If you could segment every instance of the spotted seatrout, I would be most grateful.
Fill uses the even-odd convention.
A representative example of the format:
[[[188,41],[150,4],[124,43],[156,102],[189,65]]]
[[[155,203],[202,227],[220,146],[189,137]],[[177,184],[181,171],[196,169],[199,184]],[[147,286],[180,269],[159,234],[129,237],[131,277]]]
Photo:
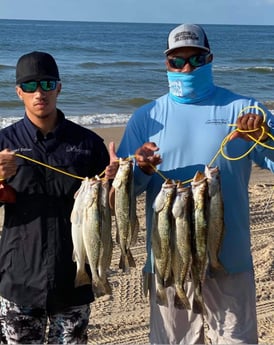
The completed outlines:
[[[117,228],[117,242],[120,244],[121,254],[119,266],[124,272],[129,272],[131,267],[136,267],[136,265],[130,249],[132,245],[136,243],[139,228],[139,224],[136,213],[136,198],[134,194],[133,165],[131,160],[119,158],[119,167],[112,185],[115,191],[115,198],[114,209]]]
[[[207,242],[209,259],[210,268],[214,270],[220,270],[225,271],[219,259],[219,254],[224,234],[224,212],[223,201],[221,191],[220,176],[220,172],[218,167],[213,167],[205,166],[205,175],[207,179],[209,195],[209,201],[208,224],[208,238]]]
[[[74,204],[71,215],[71,219],[72,227],[71,225],[73,248],[73,261],[75,261],[77,266],[75,281],[75,288],[82,285],[91,284],[91,280],[87,273],[85,269],[86,257],[86,252],[84,244],[82,229],[83,227],[83,217],[85,205],[84,206],[85,194],[88,184],[88,178],[86,178],[81,184],[80,188],[76,192],[74,197],[75,199]]]
[[[193,217],[194,225],[194,229],[192,239],[192,263],[191,267],[192,277],[194,285],[194,292],[193,311],[196,313],[206,313],[202,293],[202,286],[204,279],[206,270],[207,262],[207,232],[208,226],[207,222],[208,206],[208,190],[207,179],[203,172],[196,171],[198,172],[195,175],[191,184],[192,188],[193,197],[194,205]]]
[[[101,249],[101,226],[100,203],[100,198],[101,180],[94,178],[89,181],[88,187],[85,196],[85,202],[84,200],[85,207],[84,211],[83,232],[83,238],[87,257],[90,268],[92,275],[92,283],[94,292],[96,297],[102,296],[106,294],[106,288],[103,281],[99,275],[98,268],[99,261]]]
[[[154,258],[156,281],[156,300],[158,304],[168,306],[168,302],[165,288],[171,284],[171,262],[170,239],[171,232],[174,225],[174,222],[172,214],[172,205],[174,200],[176,188],[176,184],[169,180],[167,180],[162,185],[161,189],[156,198],[154,204],[154,210],[152,232],[152,247]]]
[[[183,187],[181,183],[177,184],[176,196],[173,204],[172,211],[175,221],[175,226],[171,234],[171,255],[172,259],[171,264],[173,275],[175,291],[175,295],[174,304],[176,308],[182,309],[186,308],[191,309],[190,304],[184,289],[184,284],[189,272],[191,260],[191,243],[192,211],[192,197],[191,186]]]
[[[106,294],[111,294],[111,288],[107,278],[107,273],[110,267],[112,257],[113,245],[112,235],[111,230],[112,230],[111,225],[112,221],[111,216],[111,212],[109,202],[109,195],[110,185],[108,180],[102,180],[100,194],[100,203],[101,225],[100,237],[101,241],[100,254],[98,264],[98,272],[99,276],[103,282],[105,289]]]

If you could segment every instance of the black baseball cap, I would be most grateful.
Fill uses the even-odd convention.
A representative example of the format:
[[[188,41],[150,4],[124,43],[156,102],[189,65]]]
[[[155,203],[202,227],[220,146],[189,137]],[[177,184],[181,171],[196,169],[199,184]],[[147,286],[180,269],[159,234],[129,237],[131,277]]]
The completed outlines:
[[[56,63],[54,59],[50,54],[43,52],[35,51],[24,55],[20,57],[17,63],[16,70],[16,84],[20,84],[20,83],[29,81],[50,80],[60,80],[58,68]]]

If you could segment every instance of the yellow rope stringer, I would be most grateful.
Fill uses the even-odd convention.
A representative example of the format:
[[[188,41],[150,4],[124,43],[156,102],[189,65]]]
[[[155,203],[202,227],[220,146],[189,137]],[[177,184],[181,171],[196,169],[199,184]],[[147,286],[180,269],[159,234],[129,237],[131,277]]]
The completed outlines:
[[[257,145],[273,150],[274,146],[270,146],[266,144],[261,142],[261,140],[266,133],[274,142],[274,137],[269,133],[266,132],[264,126],[261,126],[262,132],[259,138],[260,139],[256,139],[250,135],[247,136],[255,143],[248,149],[248,151],[241,155],[237,157],[229,157],[229,156],[225,154],[224,149],[225,145],[227,144],[230,139],[231,135],[236,131],[244,133],[251,133],[257,131],[259,128],[251,130],[241,130],[237,128],[232,132],[227,135],[222,142],[220,147],[209,164],[209,166],[213,166],[212,165],[220,153],[225,159],[230,160],[239,160],[247,156],[256,146]],[[238,115],[238,118],[244,112],[249,109],[255,109],[262,112],[263,118],[263,123],[265,122],[266,118],[266,114],[264,110],[260,107],[258,106],[248,106],[244,108],[243,108]],[[165,180],[167,180],[167,179],[163,174],[159,172],[156,167],[151,164],[151,165],[158,174]],[[193,181],[193,179],[189,179],[182,182],[184,184],[188,183]],[[229,126],[236,126],[236,124],[229,124]]]
[[[256,132],[259,129],[249,130],[244,130],[236,129],[224,138],[219,149],[209,164],[211,166],[220,153],[225,159],[232,160],[238,160],[243,158],[249,154],[255,147],[256,145],[260,145],[266,148],[274,150],[274,147],[261,142],[262,137],[266,134],[274,141],[274,137],[270,133],[266,133],[264,126],[261,126],[262,132],[258,140],[249,135],[248,136],[254,143],[247,152],[240,156],[236,157],[231,157],[227,156],[224,152],[224,147],[228,142],[232,134],[236,131],[247,133]],[[83,180],[87,177],[83,177],[72,174],[65,171],[49,165],[31,158],[18,153],[15,153],[16,156],[30,161],[55,171],[71,177],[78,179]],[[262,112],[263,118],[264,123],[266,119],[266,114],[264,110],[258,106],[248,106],[243,108],[238,115],[238,118],[244,112],[249,109],[255,109]],[[150,164],[153,169],[166,181],[168,180],[154,165]],[[190,179],[182,182],[183,184],[190,183],[194,179]],[[125,158],[129,160],[136,157],[133,155]],[[105,170],[98,176],[102,176],[105,172]],[[229,124],[229,126],[236,126],[236,124]]]
[[[80,177],[76,175],[72,174],[62,170],[49,165],[44,163],[31,158],[23,155],[21,154],[15,153],[16,156],[30,161],[34,163],[38,164],[45,167],[58,172],[66,175],[71,177],[83,180],[85,179],[84,177]]]

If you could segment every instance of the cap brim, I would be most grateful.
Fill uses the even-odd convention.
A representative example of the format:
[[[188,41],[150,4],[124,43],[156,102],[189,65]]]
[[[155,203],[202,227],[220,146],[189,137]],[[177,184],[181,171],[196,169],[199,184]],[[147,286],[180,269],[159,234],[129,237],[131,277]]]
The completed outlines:
[[[191,47],[195,48],[198,48],[203,50],[207,52],[210,52],[210,49],[203,46],[197,45],[186,45],[184,46],[180,46],[171,48],[164,51],[164,55],[165,53],[166,55],[177,49],[188,47],[193,48]]]
[[[24,82],[33,81],[46,80],[50,80],[59,81],[60,79],[55,76],[47,75],[41,75],[37,76],[37,74],[35,75],[31,75],[20,78],[16,80],[16,84],[19,84]]]

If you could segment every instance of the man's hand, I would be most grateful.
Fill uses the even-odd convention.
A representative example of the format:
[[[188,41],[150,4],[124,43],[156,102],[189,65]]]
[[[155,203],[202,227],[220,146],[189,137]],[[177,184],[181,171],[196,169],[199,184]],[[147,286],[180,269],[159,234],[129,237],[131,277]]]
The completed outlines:
[[[263,122],[264,118],[260,115],[249,113],[242,116],[238,117],[236,124],[239,131],[235,131],[230,137],[229,140],[232,140],[236,138],[241,138],[248,141],[253,140],[248,136],[252,136],[255,140],[261,139],[259,140],[263,142],[266,141],[268,137],[267,133],[269,132],[269,129],[265,122],[264,124]],[[264,128],[265,134],[262,136],[263,131],[262,127]],[[241,132],[243,131],[248,131],[246,132]]]
[[[7,149],[6,149],[0,152],[0,180],[4,180],[15,175],[17,170],[16,159],[15,153],[14,152]]]
[[[151,142],[145,142],[141,147],[137,149],[135,153],[135,157],[137,164],[143,172],[150,175],[154,173],[156,165],[161,164],[162,160],[159,154],[155,154],[155,152],[159,150],[159,149],[155,143]]]
[[[17,169],[15,153],[7,149],[6,149],[0,152],[0,202],[5,203],[15,203],[16,201],[16,193],[14,189],[5,182],[6,179],[16,174]]]
[[[108,166],[106,167],[105,172],[105,178],[110,179],[114,179],[115,176],[119,167],[119,159],[116,154],[115,150],[115,146],[114,142],[110,142],[109,145],[109,150],[110,162]]]

